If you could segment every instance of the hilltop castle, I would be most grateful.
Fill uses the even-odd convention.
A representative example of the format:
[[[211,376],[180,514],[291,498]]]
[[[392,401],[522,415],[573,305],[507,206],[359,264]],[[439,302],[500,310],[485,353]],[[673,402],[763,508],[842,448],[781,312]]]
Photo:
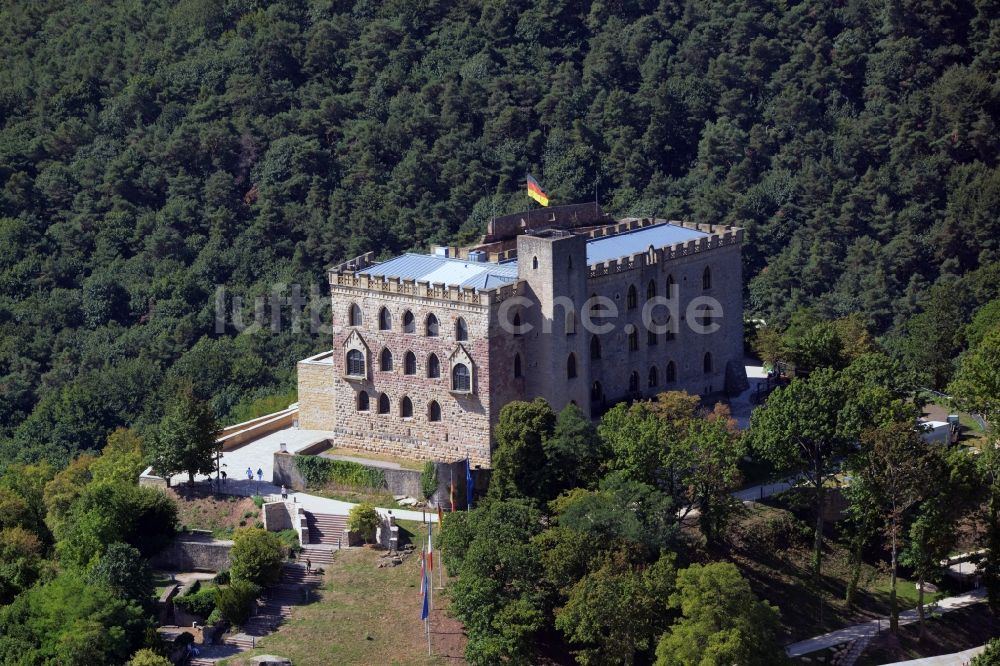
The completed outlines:
[[[431,254],[406,254],[378,264],[370,253],[329,269],[333,325],[332,349],[298,363],[300,427],[334,432],[336,445],[414,459],[454,460],[469,456],[474,463],[489,466],[494,430],[501,408],[510,401],[543,397],[558,411],[571,401],[595,417],[617,401],[650,397],[668,389],[704,395],[744,388],[741,255],[742,230],[728,227],[671,223],[657,219],[611,219],[594,203],[537,210],[493,219],[480,244],[470,248],[434,247]]]

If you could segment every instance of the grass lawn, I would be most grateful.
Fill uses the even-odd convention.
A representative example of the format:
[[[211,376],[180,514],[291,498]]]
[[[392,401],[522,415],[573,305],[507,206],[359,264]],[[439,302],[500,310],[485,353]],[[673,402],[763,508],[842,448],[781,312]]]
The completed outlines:
[[[369,490],[365,491],[359,490],[347,490],[337,487],[322,487],[318,488],[311,486],[305,492],[322,497],[353,503],[367,502],[379,508],[409,510],[414,510],[413,506],[403,506],[397,503],[392,495],[387,491]]]
[[[434,656],[428,657],[426,637],[420,617],[420,561],[418,555],[410,555],[401,566],[378,569],[375,564],[382,552],[364,548],[340,551],[328,570],[317,602],[295,609],[292,618],[275,633],[261,640],[259,648],[222,662],[230,666],[249,665],[251,656],[272,654],[289,658],[297,666],[326,666],[330,664],[378,664],[416,666],[463,663],[464,639],[460,625],[441,611],[447,600],[437,589],[434,597],[435,609],[431,619]],[[401,526],[415,531],[417,525],[410,522]],[[414,537],[414,542],[419,549],[421,539]]]
[[[422,462],[380,454],[360,451],[352,449],[335,447],[324,451],[318,455],[323,457],[344,456],[353,458],[398,464],[403,469],[407,469],[420,471],[424,468]]]

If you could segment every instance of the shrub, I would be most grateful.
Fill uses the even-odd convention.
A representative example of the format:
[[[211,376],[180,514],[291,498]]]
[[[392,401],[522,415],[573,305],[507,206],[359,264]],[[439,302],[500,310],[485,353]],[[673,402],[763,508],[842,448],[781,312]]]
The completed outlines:
[[[264,498],[259,495],[253,495],[251,499],[258,509],[262,508],[264,502]],[[256,515],[252,512],[246,512],[243,517],[248,518]]]
[[[363,539],[367,542],[374,539],[376,529],[380,521],[379,516],[374,506],[368,503],[360,503],[352,508],[349,513],[348,522],[348,527],[351,531],[356,532],[362,535]]]
[[[330,482],[345,486],[359,488],[383,488],[387,487],[384,471],[377,468],[370,468],[356,462],[348,461],[332,460],[316,456],[295,456],[296,466],[308,485],[314,487]]]
[[[298,532],[293,529],[285,529],[275,533],[289,551],[297,553],[303,549],[300,543]]]
[[[237,626],[242,626],[250,617],[255,602],[260,590],[258,586],[247,581],[236,580],[229,587],[217,588],[216,597],[216,606],[221,618]]]
[[[126,666],[172,666],[169,660],[150,649],[145,648],[136,652]]]
[[[185,594],[174,599],[174,604],[191,614],[203,618],[209,617],[216,607],[216,594],[214,588],[208,588],[196,591],[193,588]]]
[[[282,542],[278,536],[259,528],[238,529],[234,534],[234,543],[231,553],[230,573],[233,581],[246,581],[256,585],[265,586],[276,583],[280,575],[281,567],[285,557],[285,551]]]
[[[438,485],[437,472],[437,465],[432,461],[427,461],[424,465],[420,478],[421,492],[425,500],[430,499],[436,490]]]
[[[229,570],[223,570],[218,572],[212,581],[218,585],[226,585],[230,583],[230,574]]]

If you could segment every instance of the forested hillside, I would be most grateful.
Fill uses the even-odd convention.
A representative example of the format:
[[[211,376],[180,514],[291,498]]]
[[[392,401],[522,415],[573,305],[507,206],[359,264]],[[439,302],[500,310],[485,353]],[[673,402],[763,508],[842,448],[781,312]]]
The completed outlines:
[[[321,336],[293,333],[215,334],[215,286],[225,284],[230,297],[267,294],[275,283],[322,283],[325,266],[371,248],[385,255],[436,240],[471,238],[483,230],[487,216],[527,207],[521,180],[530,169],[558,204],[594,199],[615,215],[649,214],[746,227],[745,267],[751,313],[780,324],[803,305],[830,319],[859,311],[874,335],[903,334],[933,293],[961,321],[989,297],[989,270],[963,279],[987,286],[960,303],[952,296],[955,279],[1000,259],[1000,130],[1000,9],[986,0],[905,0],[822,2],[493,0],[356,2],[135,1],[7,2],[0,9],[0,355],[0,451],[3,462],[46,455],[61,463],[79,449],[99,448],[112,427],[154,423],[172,386],[188,380],[224,417],[256,397],[286,391],[293,386],[294,361],[328,344]],[[900,336],[903,356],[946,355],[938,346],[911,350]],[[953,330],[946,344],[961,350]]]

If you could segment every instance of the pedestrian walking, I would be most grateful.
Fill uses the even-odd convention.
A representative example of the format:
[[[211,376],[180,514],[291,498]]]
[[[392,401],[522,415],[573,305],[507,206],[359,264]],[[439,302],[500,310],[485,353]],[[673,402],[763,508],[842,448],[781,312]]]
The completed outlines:
[[[283,500],[287,500],[287,491],[286,486],[282,483],[281,490],[281,496]]]
[[[227,472],[225,471],[221,471],[220,474],[222,482],[224,485],[226,482],[227,476]]]
[[[252,470],[249,466],[246,471],[246,473],[248,480],[253,481],[253,472]]]
[[[306,562],[307,572],[311,572],[312,569],[311,564],[311,558],[307,557]]]

